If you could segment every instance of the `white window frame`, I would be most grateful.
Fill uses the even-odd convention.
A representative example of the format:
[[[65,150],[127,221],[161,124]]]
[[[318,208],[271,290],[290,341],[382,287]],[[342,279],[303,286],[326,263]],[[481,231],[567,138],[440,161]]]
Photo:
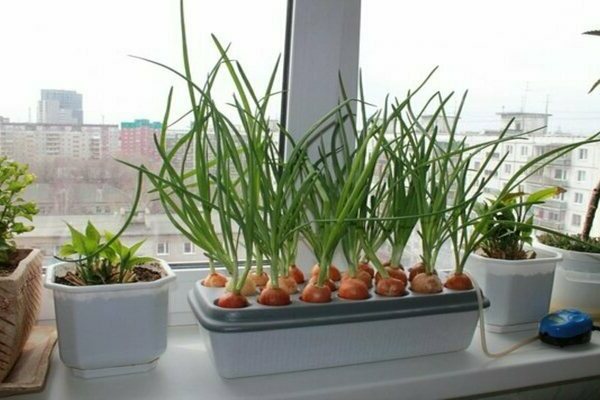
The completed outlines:
[[[552,198],[558,201],[563,201],[565,200],[565,196],[564,192],[562,192],[557,194]]]
[[[196,251],[194,243],[187,241],[182,244],[182,251],[184,255],[192,255],[196,253]],[[186,245],[190,245],[190,249],[188,252],[186,249]]]
[[[576,227],[580,227],[581,225],[582,220],[582,216],[579,214],[575,214],[574,212],[571,217],[571,225]],[[577,217],[578,221],[576,224],[575,220]]]
[[[583,193],[579,192],[575,192],[574,195],[574,203],[577,204],[583,204]]]
[[[587,178],[587,174],[585,170],[578,170],[577,173],[577,182],[585,182]]]
[[[156,246],[156,252],[157,256],[165,256],[170,254],[169,251],[169,242],[165,240],[163,241],[157,241]],[[162,244],[164,248],[163,251],[160,251],[160,247]]]
[[[587,160],[588,158],[588,149],[586,148],[581,148],[580,147],[578,156],[579,160]]]
[[[520,155],[523,156],[528,156],[529,154],[529,146],[527,145],[522,145],[521,148]]]
[[[507,164],[504,165],[504,173],[509,174],[513,173],[512,172],[512,165],[507,163]]]
[[[560,168],[555,168],[553,172],[554,172],[553,177],[556,180],[560,180],[562,181],[566,180],[566,172],[564,169]],[[557,177],[557,172],[560,171],[560,177]]]

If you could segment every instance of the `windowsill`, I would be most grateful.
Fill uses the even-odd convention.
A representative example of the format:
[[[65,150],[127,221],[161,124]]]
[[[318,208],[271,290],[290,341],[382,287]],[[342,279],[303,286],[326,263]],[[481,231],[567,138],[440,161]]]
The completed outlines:
[[[89,380],[75,378],[59,359],[58,350],[54,350],[46,388],[41,394],[19,396],[19,400],[52,399],[158,399],[279,399],[385,399],[414,398],[429,399],[461,397],[595,377],[600,375],[600,335],[594,333],[591,345],[560,349],[552,348],[540,343],[531,344],[506,357],[496,360],[485,357],[481,351],[477,333],[471,345],[466,351],[414,358],[351,366],[230,380],[223,380],[217,374],[195,326],[169,327],[169,339],[167,351],[160,359],[156,369],[147,373]],[[532,333],[513,334],[488,334],[491,351],[503,349]],[[552,393],[558,390],[569,398],[578,398],[566,394],[570,390],[578,393],[580,386],[597,385],[598,381],[579,381],[567,386],[541,388],[541,398],[553,398]]]

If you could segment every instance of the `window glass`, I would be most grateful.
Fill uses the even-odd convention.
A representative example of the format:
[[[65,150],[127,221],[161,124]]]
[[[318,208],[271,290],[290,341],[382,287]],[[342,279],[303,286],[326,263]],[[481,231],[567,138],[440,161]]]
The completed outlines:
[[[554,170],[554,178],[558,180],[562,180],[566,179],[566,175],[564,170],[558,168]]]
[[[195,248],[193,243],[189,242],[184,242],[183,247],[183,253],[186,254],[194,254],[195,252]]]
[[[540,3],[511,0],[500,2],[446,1],[426,0],[407,2],[391,0],[363,0],[362,5],[360,60],[364,89],[369,103],[382,104],[386,94],[400,96],[416,86],[436,66],[440,66],[426,87],[424,98],[438,89],[444,95],[455,92],[448,105],[449,112],[457,111],[463,91],[468,90],[468,95],[459,120],[458,131],[467,135],[467,142],[472,143],[496,135],[512,120],[510,133],[535,131],[524,136],[528,140],[515,142],[513,151],[517,160],[523,162],[533,156],[546,153],[558,145],[572,143],[574,136],[582,137],[597,133],[600,116],[599,88],[593,95],[587,94],[590,88],[600,77],[597,66],[600,38],[581,34],[586,30],[599,29],[600,2],[596,0],[582,0],[575,2],[551,2],[540,8]],[[551,179],[560,179],[562,187],[569,190],[568,176],[577,177],[570,160],[593,160],[591,147],[556,160],[545,172],[535,172],[524,185],[527,192],[554,185]],[[554,215],[559,223],[550,223],[547,227],[571,226],[564,213]],[[501,188],[507,175],[490,180],[490,187]],[[569,211],[571,203],[561,206]],[[565,171],[555,172],[555,166]]]
[[[583,202],[583,194],[579,192],[576,192],[574,197],[574,202],[578,204],[582,204]]]
[[[20,0],[1,4],[0,11],[5,17],[0,25],[0,37],[15,39],[2,41],[2,53],[16,62],[3,62],[0,86],[0,154],[28,164],[38,179],[25,196],[39,203],[40,213],[34,219],[35,231],[20,236],[19,245],[44,249],[47,263],[51,262],[56,246],[66,240],[68,233],[64,220],[81,229],[89,219],[101,229],[117,232],[127,216],[133,199],[136,177],[133,170],[116,162],[113,158],[121,158],[133,163],[155,165],[159,159],[153,144],[153,135],[160,130],[169,88],[174,87],[172,110],[173,120],[187,111],[189,102],[185,82],[167,70],[127,56],[135,55],[149,58],[182,70],[178,1],[106,0],[101,2]],[[188,36],[193,75],[201,81],[218,57],[210,35],[214,33],[224,45],[230,44],[231,56],[241,62],[250,80],[261,92],[265,88],[277,58],[283,52],[287,1],[273,1],[261,3],[222,0],[213,2],[185,1]],[[133,224],[123,238],[126,243],[147,239],[141,251],[147,255],[169,255],[168,244],[157,242],[157,234],[169,235],[173,248],[181,249],[185,240],[169,222],[158,203],[145,195]],[[168,140],[172,143],[189,128],[190,118],[185,118],[169,129]],[[217,85],[212,91],[219,102],[230,101],[231,86]],[[280,96],[274,96],[267,114],[274,120],[279,120]],[[281,87],[281,67],[273,89],[279,91]],[[181,252],[173,251],[165,260],[176,261]],[[205,261],[204,255],[198,251],[198,261]]]
[[[586,171],[579,170],[577,174],[577,180],[580,182],[582,182],[586,180]]]
[[[573,214],[572,217],[572,225],[577,227],[581,225],[581,215],[577,214]]]
[[[157,255],[168,255],[169,253],[169,243],[165,241],[159,241],[158,243],[157,241],[157,246],[156,251]]]

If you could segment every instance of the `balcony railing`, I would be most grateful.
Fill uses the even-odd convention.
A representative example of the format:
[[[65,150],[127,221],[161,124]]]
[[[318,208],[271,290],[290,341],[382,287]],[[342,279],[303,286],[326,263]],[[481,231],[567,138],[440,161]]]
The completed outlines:
[[[557,221],[553,220],[541,219],[536,217],[534,220],[535,224],[538,225],[551,229],[557,230],[559,231],[564,230],[565,224],[563,221]]]
[[[536,207],[544,208],[549,209],[560,211],[566,210],[568,207],[568,203],[565,201],[563,201],[555,199],[549,199],[551,200],[547,200],[542,204],[536,205]]]
[[[527,183],[548,186],[564,186],[567,184],[567,180],[553,178],[553,177],[545,175],[532,175],[527,179]]]

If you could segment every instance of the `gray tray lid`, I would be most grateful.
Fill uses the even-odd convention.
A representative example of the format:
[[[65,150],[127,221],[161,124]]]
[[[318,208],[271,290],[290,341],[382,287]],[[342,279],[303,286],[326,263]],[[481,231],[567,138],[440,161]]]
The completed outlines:
[[[292,304],[280,307],[265,306],[257,303],[255,298],[251,298],[251,305],[241,309],[224,309],[215,305],[215,301],[224,291],[220,288],[206,288],[198,281],[188,295],[188,301],[198,321],[205,329],[215,332],[243,332],[348,323],[423,316],[471,311],[479,309],[475,290],[463,291],[451,291],[444,289],[443,293],[423,295],[410,293],[402,297],[385,297],[374,294],[367,300],[356,301],[339,299],[334,292],[332,303],[314,304],[302,302],[297,294],[292,296]],[[489,307],[489,301],[484,298],[484,307]]]

